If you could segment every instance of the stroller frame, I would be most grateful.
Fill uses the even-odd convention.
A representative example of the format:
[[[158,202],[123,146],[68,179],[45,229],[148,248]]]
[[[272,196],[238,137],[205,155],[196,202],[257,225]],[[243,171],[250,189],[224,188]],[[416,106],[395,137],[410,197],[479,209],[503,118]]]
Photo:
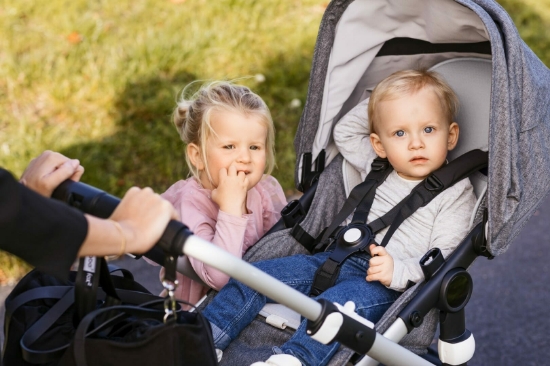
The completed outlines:
[[[415,297],[400,313],[398,318],[382,335],[374,330],[372,323],[356,314],[351,308],[328,303],[324,301],[318,302],[284,284],[241,259],[236,257],[211,243],[192,234],[181,222],[171,221],[157,246],[144,255],[162,264],[174,263],[177,257],[183,255],[190,256],[218,269],[239,281],[299,313],[308,319],[308,333],[317,340],[327,343],[338,341],[360,354],[368,355],[359,364],[364,365],[375,365],[381,362],[387,365],[398,365],[402,364],[424,366],[433,364],[397,343],[410,331],[421,324],[424,317],[434,306],[445,311],[446,316],[442,318],[442,335],[440,349],[444,364],[454,365],[465,364],[474,353],[475,343],[471,334],[465,327],[464,308],[470,297],[472,289],[472,283],[465,270],[479,255],[487,255],[485,233],[486,221],[480,222],[445,261],[435,255],[432,262],[439,264],[432,267],[431,276]],[[84,211],[100,217],[108,217],[119,203],[117,198],[86,184],[68,180],[57,188],[52,196]],[[455,301],[457,292],[462,295],[459,302]],[[441,301],[446,298],[451,301]]]

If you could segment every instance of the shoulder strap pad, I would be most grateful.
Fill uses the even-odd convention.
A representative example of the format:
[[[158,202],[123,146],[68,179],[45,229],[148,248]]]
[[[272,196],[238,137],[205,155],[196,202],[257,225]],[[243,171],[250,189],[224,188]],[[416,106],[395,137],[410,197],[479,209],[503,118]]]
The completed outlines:
[[[468,152],[453,160],[434,172],[415,187],[407,197],[385,215],[370,224],[372,230],[376,233],[378,227],[385,222],[391,222],[391,225],[380,246],[386,246],[390,239],[401,223],[414,213],[417,209],[426,205],[438,195],[448,188],[475,172],[487,167],[488,161],[488,152],[476,149]]]
[[[322,239],[318,242],[322,243],[326,241],[333,232],[356,208],[364,199],[367,195],[372,196],[370,203],[371,205],[374,198],[375,192],[377,187],[384,182],[393,169],[387,159],[376,157],[371,164],[371,170],[367,175],[364,181],[352,189],[342,208],[332,221],[331,225],[325,230]]]

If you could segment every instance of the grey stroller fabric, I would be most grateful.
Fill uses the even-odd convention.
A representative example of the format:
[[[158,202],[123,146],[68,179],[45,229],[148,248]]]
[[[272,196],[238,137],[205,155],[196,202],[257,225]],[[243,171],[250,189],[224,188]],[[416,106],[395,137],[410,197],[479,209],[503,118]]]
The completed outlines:
[[[492,79],[490,108],[488,194],[482,206],[488,208],[489,217],[488,250],[495,256],[505,251],[550,189],[550,72],[525,44],[521,39],[510,17],[496,2],[487,0],[408,0],[421,7],[427,4],[450,4],[453,9],[461,9],[470,16],[477,15],[475,29],[479,30],[479,24],[485,27],[483,36],[490,42],[490,54],[483,55],[492,61]],[[297,158],[295,176],[296,186],[300,183],[302,154],[313,152],[313,159],[317,156],[313,148],[321,121],[327,89],[325,83],[330,76],[328,70],[341,17],[354,0],[335,0],[328,5],[321,24],[314,54],[307,98],[294,144]],[[342,173],[342,156],[328,153],[327,165],[320,178],[318,189],[307,217],[300,225],[314,237],[329,224],[344,202],[345,194]],[[272,352],[271,348],[285,342],[293,331],[272,328],[259,316],[224,352],[221,365],[245,365],[268,358]],[[249,250],[243,259],[250,262],[306,252],[289,234],[290,228],[269,235]],[[421,325],[401,340],[400,344],[418,354],[424,354],[431,343],[437,326],[438,312],[432,309]],[[377,331],[382,334],[393,322],[399,313],[417,293],[424,283],[420,283],[405,292],[376,324]],[[331,123],[336,124],[339,118],[367,96],[350,91],[349,98],[343,103],[339,112]],[[342,347],[329,365],[345,365],[354,352]],[[382,6],[400,6],[401,1],[387,0],[376,3]],[[482,210],[477,210],[476,222],[480,222]],[[207,302],[215,295],[213,291],[208,297]],[[381,43],[392,38],[390,34]],[[376,76],[383,79],[388,74]],[[472,24],[465,22],[465,27]]]
[[[492,89],[489,140],[489,240],[488,249],[495,256],[505,252],[550,189],[550,71],[536,56],[521,39],[516,28],[508,14],[496,2],[487,0],[457,0],[456,2],[473,11],[483,23],[490,41],[492,65]],[[322,111],[324,87],[335,36],[340,18],[352,0],[338,0],[330,3],[322,20],[315,50],[307,99],[294,143],[297,156],[296,183],[300,178],[299,170],[302,154],[311,152]]]
[[[266,323],[265,318],[258,316],[230,345],[225,351],[220,366],[234,366],[247,365],[257,361],[267,359],[272,353],[272,347],[281,345],[291,337],[294,331],[289,329],[281,330]],[[321,176],[318,187],[310,212],[301,225],[306,231],[313,235],[317,235],[328,225],[343,205],[346,197],[342,174],[342,158],[339,154],[329,165]],[[272,234],[262,239],[248,251],[243,258],[249,262],[253,262],[296,254],[308,254],[307,250],[293,239],[288,233],[290,229],[286,229]],[[422,326],[414,330],[399,343],[418,354],[424,354],[431,343],[437,326],[437,312],[432,310],[425,318]],[[377,331],[384,332],[395,319],[403,308],[418,291],[423,284],[418,284],[406,291],[388,310],[376,325]],[[330,362],[330,366],[345,365],[355,352],[341,346],[339,350]],[[204,308],[218,292],[212,290],[199,308]]]

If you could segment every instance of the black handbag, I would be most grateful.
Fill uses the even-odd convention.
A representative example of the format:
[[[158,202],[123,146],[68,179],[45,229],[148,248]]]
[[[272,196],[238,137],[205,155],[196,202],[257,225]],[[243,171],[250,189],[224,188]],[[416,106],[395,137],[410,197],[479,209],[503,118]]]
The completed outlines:
[[[168,360],[162,363],[170,365],[196,365],[197,355],[201,357],[200,365],[217,365],[216,358],[209,324],[200,313],[188,313],[175,308],[174,314],[165,324],[164,319],[166,313],[163,304],[166,300],[152,294],[133,279],[132,274],[126,270],[109,268],[103,258],[97,258],[98,273],[85,262],[92,260],[88,257],[82,260],[77,273],[71,273],[70,281],[62,281],[49,275],[33,270],[20,281],[6,300],[5,306],[6,310],[4,328],[5,338],[1,365],[65,365],[96,364],[137,365],[156,364],[161,355]],[[124,276],[114,276],[110,272],[120,270]],[[85,329],[76,341],[78,329]],[[103,357],[99,363],[94,362],[103,353]]]
[[[61,361],[59,365],[95,366],[146,365],[218,365],[209,324],[200,312],[178,311],[165,322],[166,313],[162,310],[148,308],[160,302],[157,301],[146,305],[139,306],[116,306],[108,308],[99,309],[87,315],[80,323],[76,331],[73,342]],[[91,328],[91,324],[107,312],[111,312],[111,316]],[[101,335],[103,328],[110,328],[110,330]],[[165,303],[162,299],[160,304]]]

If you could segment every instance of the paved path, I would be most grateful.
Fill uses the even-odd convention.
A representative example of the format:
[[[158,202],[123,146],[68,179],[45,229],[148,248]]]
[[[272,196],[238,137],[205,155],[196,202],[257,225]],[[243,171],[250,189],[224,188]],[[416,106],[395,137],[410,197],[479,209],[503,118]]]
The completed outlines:
[[[521,234],[506,253],[491,261],[481,257],[475,262],[470,271],[474,281],[474,292],[466,310],[467,326],[476,338],[476,352],[469,365],[511,365],[545,365],[550,363],[550,337],[548,333],[550,326],[547,310],[550,302],[550,200],[547,198],[537,213],[531,219]],[[158,281],[158,269],[149,265],[142,260],[135,261],[128,257],[117,263],[131,270],[138,281],[154,293],[160,292],[161,286]],[[0,287],[0,299],[2,303],[10,288]]]

